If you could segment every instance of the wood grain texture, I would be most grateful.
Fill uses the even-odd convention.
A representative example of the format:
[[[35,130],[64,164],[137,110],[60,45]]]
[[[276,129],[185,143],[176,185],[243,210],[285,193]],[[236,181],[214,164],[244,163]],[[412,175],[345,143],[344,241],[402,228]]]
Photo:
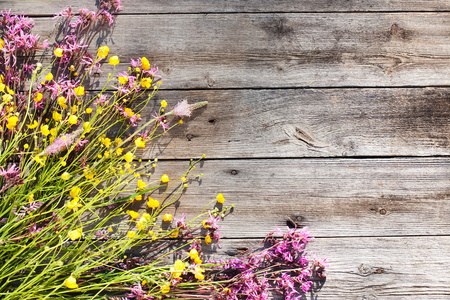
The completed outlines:
[[[277,227],[281,228],[290,225],[306,226],[310,227],[314,235],[319,237],[425,235],[450,235],[450,223],[447,217],[450,213],[450,192],[449,188],[450,168],[450,158],[397,158],[393,159],[326,159],[206,160],[192,174],[204,174],[200,181],[193,180],[176,206],[168,208],[167,212],[179,217],[185,211],[190,218],[196,216],[206,204],[213,200],[212,209],[217,193],[223,193],[226,199],[225,206],[236,204],[235,210],[225,218],[221,232],[225,238],[242,238],[263,237]],[[173,180],[182,174],[189,165],[188,161],[160,161],[153,175],[149,178],[140,178],[147,182],[159,183],[160,176],[165,173]],[[135,201],[129,209],[144,211],[146,206],[145,201]],[[159,189],[152,194],[152,198],[161,200],[165,189]]]
[[[263,14],[135,15],[119,16],[111,35],[97,40],[95,45],[108,44],[112,54],[120,55],[122,62],[118,69],[127,69],[129,58],[145,56],[154,64],[160,67],[164,78],[163,88],[169,89],[220,88],[324,87],[359,86],[363,87],[384,86],[411,86],[450,85],[450,39],[449,35],[450,13],[412,13],[398,14],[390,13],[368,14],[298,14],[269,13]],[[47,18],[37,20],[37,31],[45,38],[54,36],[55,21]],[[99,78],[105,81],[106,72]]]
[[[144,151],[137,152],[144,158],[184,158],[199,157],[203,152],[210,158],[324,157],[355,156],[404,156],[450,155],[449,137],[450,127],[450,88],[425,88],[401,89],[334,89],[240,90],[160,91],[142,113],[143,121],[150,120],[153,109],[158,109],[161,100],[166,99],[171,107],[182,99],[187,99],[191,103],[198,101],[209,101],[208,106],[201,109],[182,125],[169,132],[157,143],[148,145]]]
[[[446,11],[450,10],[450,5],[448,1],[442,0],[429,1],[423,0],[406,0],[388,1],[366,0],[335,0],[331,1],[325,0],[317,0],[313,1],[307,0],[257,1],[255,0],[243,1],[237,0],[217,1],[209,0],[184,0],[181,5],[179,1],[172,0],[168,1],[154,0],[125,0],[123,13],[199,13],[222,12],[320,12],[334,11],[351,12],[357,11],[362,12],[389,11]],[[94,9],[95,0],[66,1],[50,0],[23,0],[19,2],[12,0],[2,0],[1,3],[3,8],[11,8],[13,12],[40,15],[46,15],[58,13],[68,5],[78,8],[86,7]]]
[[[327,273],[327,279],[321,290],[312,295],[308,295],[307,299],[347,299],[358,300],[365,299],[369,300],[384,299],[450,299],[450,272],[447,266],[450,262],[448,254],[450,247],[450,237],[413,237],[391,238],[322,238],[313,240],[309,245],[309,250],[315,253],[320,257],[328,257],[330,266]],[[256,241],[240,240],[222,240],[222,248],[210,257],[215,258],[233,257],[244,247],[251,247]]]

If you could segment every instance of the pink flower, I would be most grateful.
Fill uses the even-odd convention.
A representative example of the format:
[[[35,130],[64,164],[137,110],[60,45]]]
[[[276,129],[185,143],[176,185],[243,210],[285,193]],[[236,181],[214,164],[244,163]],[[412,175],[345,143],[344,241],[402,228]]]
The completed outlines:
[[[209,102],[205,101],[192,104],[187,104],[187,100],[183,100],[176,105],[172,111],[174,115],[180,117],[180,118],[185,117],[189,117],[193,111],[204,106]]]

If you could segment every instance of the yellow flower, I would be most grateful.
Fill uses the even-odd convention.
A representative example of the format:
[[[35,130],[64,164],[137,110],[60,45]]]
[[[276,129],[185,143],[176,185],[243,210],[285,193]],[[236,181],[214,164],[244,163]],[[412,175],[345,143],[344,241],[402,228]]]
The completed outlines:
[[[204,278],[204,275],[202,274],[204,271],[205,270],[200,267],[201,266],[196,266],[194,269],[193,273],[194,273],[196,279],[201,280],[205,279]]]
[[[137,185],[140,190],[143,190],[147,185],[146,183],[141,180],[138,180]]]
[[[57,102],[63,109],[67,109],[65,108],[69,107],[65,104],[66,98],[62,96],[60,96],[57,98]]]
[[[160,204],[158,200],[153,199],[150,197],[148,197],[147,205],[148,207],[153,209],[158,208]]]
[[[146,57],[142,57],[141,61],[142,63],[142,68],[143,70],[147,70],[150,69],[150,64],[147,58]]]
[[[141,201],[142,199],[142,195],[139,195],[134,198],[136,201]]]
[[[54,137],[58,136],[57,135],[57,128],[51,128],[50,130],[50,134]],[[62,140],[66,140],[68,138],[64,136],[63,135]]]
[[[97,53],[98,57],[103,59],[107,57],[109,52],[109,47],[107,46],[101,46],[103,47],[99,47]]]
[[[142,137],[138,137],[135,141],[135,145],[138,147],[143,148],[145,147],[145,140],[142,139]]]
[[[3,102],[6,103],[10,102],[13,98],[10,94],[4,94],[2,97]]]
[[[183,271],[186,266],[182,261],[178,259],[174,264],[174,266],[172,268],[172,272],[173,278],[182,278],[180,277]]]
[[[90,124],[90,122],[85,122],[83,125],[84,130],[88,133],[89,133],[91,129]]]
[[[18,117],[16,116],[12,116],[8,118],[8,122],[6,126],[9,130],[11,130],[15,128],[18,122]]]
[[[176,230],[172,232],[169,237],[172,238],[177,238],[179,236],[179,232],[180,231]]]
[[[139,213],[135,211],[131,210],[129,210],[128,209],[127,214],[129,214],[132,219],[137,219],[139,217]]]
[[[68,202],[67,207],[69,209],[74,211],[74,212],[78,211],[78,208],[82,207],[82,205],[78,203],[79,199],[77,196],[76,198],[75,198]]]
[[[122,139],[120,138],[116,138],[114,142],[114,143],[117,147],[121,142],[122,144]]]
[[[87,114],[91,114],[92,112],[92,108],[88,108],[85,110]]]
[[[45,77],[45,80],[50,81],[54,78],[53,77],[52,73],[48,73]]]
[[[29,199],[28,197],[28,202],[31,203],[33,203],[34,199],[34,194],[30,194]]]
[[[167,174],[165,174],[161,176],[161,182],[166,183],[168,183],[170,179],[169,178]]]
[[[151,87],[152,79],[150,78],[143,78],[141,81],[141,86],[147,89]]]
[[[30,129],[33,129],[37,127],[38,125],[38,123],[35,119],[32,125],[28,125],[26,126]]]
[[[34,158],[34,160],[42,166],[44,166],[44,160],[40,159],[39,155],[36,155]]]
[[[207,235],[205,238],[205,242],[208,246],[209,242],[210,244],[212,240],[210,236],[210,235]]]
[[[127,237],[131,239],[134,237],[135,237],[136,233],[133,231],[128,231],[127,233]]]
[[[195,260],[198,256],[198,251],[195,249],[191,249],[189,252],[189,257],[193,260]]]
[[[69,231],[68,233],[68,237],[73,241],[80,238],[82,234],[82,228],[77,228],[79,229]]]
[[[108,229],[109,232],[113,232],[113,230],[110,226]]]
[[[43,135],[48,136],[50,133],[48,126],[49,125],[41,125],[41,132]]]
[[[43,94],[38,92],[36,95],[36,96],[33,100],[36,102],[38,102],[42,100],[43,96]]]
[[[57,121],[57,122],[62,120],[62,115],[57,112],[58,111],[53,111],[52,115],[54,120]]]
[[[138,230],[144,229],[145,225],[145,224],[147,221],[148,220],[144,217],[141,217],[137,223],[137,226]]]
[[[77,124],[78,119],[76,115],[72,115],[68,118],[68,122],[73,125]]]
[[[223,194],[221,193],[220,192],[217,196],[217,202],[223,204],[225,199],[224,198]]]
[[[63,55],[63,50],[60,48],[56,48],[54,51],[54,55],[57,57],[62,57]]]
[[[166,294],[170,292],[170,285],[171,284],[168,283],[164,284],[161,288],[161,292],[162,294]]]
[[[85,94],[85,90],[83,86],[79,86],[75,88],[74,89],[75,93],[79,96],[83,96]]]
[[[68,172],[64,172],[61,176],[62,179],[64,180],[68,180],[70,178],[70,174]]]
[[[70,191],[70,195],[72,198],[76,198],[81,192],[81,189],[78,187],[77,186],[73,187]]]
[[[166,100],[162,100],[161,103],[161,107],[165,108],[167,105],[167,101]]]
[[[129,152],[124,155],[124,159],[129,163],[133,160],[134,155],[130,152]]]
[[[109,148],[111,145],[111,140],[109,138],[106,138],[102,139],[102,144],[107,148]]]
[[[110,152],[109,151],[105,151],[104,153],[104,157],[107,158],[111,157],[110,156]]]
[[[6,87],[7,91],[10,95],[14,95],[15,94],[13,90],[11,90],[7,85]]]
[[[65,282],[64,282],[67,288],[74,289],[78,288],[78,286],[76,282],[76,280],[72,275],[66,279]]]
[[[126,77],[121,77],[123,76],[119,77],[118,78],[119,83],[123,85],[127,83],[128,82],[128,78]]]
[[[170,222],[172,219],[172,215],[170,214],[164,214],[163,217],[163,221],[168,222]]]
[[[2,49],[3,48],[5,43],[3,39],[0,39],[0,49]]]
[[[118,56],[112,56],[111,58],[110,56],[109,63],[109,64],[114,66],[118,65],[120,61],[119,60]]]

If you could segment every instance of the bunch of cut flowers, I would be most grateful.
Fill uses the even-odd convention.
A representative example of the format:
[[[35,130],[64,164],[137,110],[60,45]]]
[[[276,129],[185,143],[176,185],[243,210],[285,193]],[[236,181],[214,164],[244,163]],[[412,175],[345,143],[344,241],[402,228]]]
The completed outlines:
[[[272,295],[281,294],[287,299],[297,299],[312,289],[313,283],[324,279],[325,260],[306,256],[305,245],[312,239],[307,229],[290,229],[287,233],[273,232],[261,243],[236,258],[216,261],[205,259],[205,246],[218,245],[220,238],[219,223],[230,208],[215,203],[224,203],[224,194],[219,194],[189,221],[184,213],[179,217],[167,213],[167,209],[177,202],[190,181],[201,175],[192,174],[199,160],[191,160],[187,169],[179,174],[165,174],[151,181],[152,170],[156,167],[157,159],[143,161],[136,156],[139,149],[157,143],[157,138],[177,126],[195,110],[206,106],[206,101],[190,104],[185,100],[171,108],[162,100],[151,117],[144,121],[140,114],[149,103],[155,104],[154,97],[162,83],[158,68],[152,66],[146,57],[132,59],[127,69],[119,71],[119,56],[109,54],[108,46],[102,46],[91,53],[91,44],[97,34],[113,25],[116,13],[121,9],[120,0],[100,0],[96,12],[81,8],[77,14],[69,7],[56,16],[60,23],[60,37],[51,43],[32,33],[35,21],[3,10],[0,21],[0,271],[0,298],[8,299],[266,299]],[[109,72],[100,89],[88,91],[92,73],[99,73],[103,68]],[[129,209],[133,202],[142,204],[140,212]],[[163,189],[162,196],[154,197],[154,191]]]

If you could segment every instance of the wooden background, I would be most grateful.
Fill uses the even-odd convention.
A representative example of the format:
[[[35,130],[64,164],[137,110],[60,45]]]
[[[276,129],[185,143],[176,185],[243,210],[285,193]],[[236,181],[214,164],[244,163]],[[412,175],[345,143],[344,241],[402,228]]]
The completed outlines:
[[[283,228],[295,221],[300,226],[308,226],[316,239],[309,245],[312,251],[329,258],[330,266],[326,282],[320,292],[310,298],[326,299],[450,299],[450,179],[450,1],[446,0],[331,0],[230,1],[194,0],[123,0],[125,8],[112,32],[99,42],[110,46],[111,54],[120,55],[123,69],[131,57],[145,56],[162,70],[164,81],[155,106],[164,98],[173,106],[178,100],[209,101],[208,107],[196,113],[192,119],[163,138],[158,146],[149,147],[141,154],[146,158],[160,157],[157,173],[164,172],[176,177],[188,164],[187,159],[204,153],[208,156],[197,171],[205,174],[200,184],[194,183],[188,188],[178,212],[187,211],[191,215],[222,191],[228,204],[234,203],[237,209],[223,221],[223,247],[210,257],[224,257],[237,254],[240,248],[253,244],[276,227]],[[49,37],[56,31],[52,15],[71,3],[74,8],[94,7],[93,0],[64,1],[56,0],[0,1],[1,7],[34,16],[40,36]]]

